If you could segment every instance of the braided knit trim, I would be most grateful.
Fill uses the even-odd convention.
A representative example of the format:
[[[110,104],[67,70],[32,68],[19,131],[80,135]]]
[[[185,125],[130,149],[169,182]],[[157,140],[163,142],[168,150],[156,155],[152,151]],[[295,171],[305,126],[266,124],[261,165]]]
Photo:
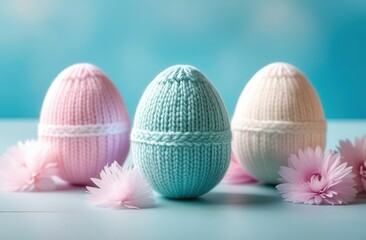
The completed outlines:
[[[208,146],[217,145],[230,144],[231,140],[231,131],[227,130],[218,132],[162,132],[150,131],[138,129],[133,129],[131,135],[131,141],[133,142],[151,144],[155,145],[172,146]]]
[[[325,121],[309,122],[300,122],[278,121],[269,121],[247,120],[243,120],[240,122],[232,122],[232,130],[247,131],[260,132],[285,134],[286,133],[296,134],[317,133],[323,133],[324,130],[326,130],[326,125]]]
[[[85,137],[96,136],[111,135],[125,133],[129,132],[129,124],[125,122],[117,122],[113,123],[103,124],[81,125],[52,125],[38,124],[38,136],[57,137]]]

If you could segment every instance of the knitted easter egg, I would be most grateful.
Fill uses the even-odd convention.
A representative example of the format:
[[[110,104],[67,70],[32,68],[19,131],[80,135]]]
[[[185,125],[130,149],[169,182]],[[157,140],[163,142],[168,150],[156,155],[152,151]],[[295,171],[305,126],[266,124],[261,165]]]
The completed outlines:
[[[231,142],[231,136],[230,125],[226,109],[218,93],[213,86],[200,71],[191,66],[183,65],[176,65],[163,71],[149,84],[140,101],[137,108],[131,135],[131,147],[134,160],[144,176],[156,191],[170,198],[191,198],[199,196],[207,192],[219,183],[226,171],[230,160]]]
[[[38,130],[38,135],[40,140],[50,143],[53,149],[57,154],[61,178],[73,184],[84,185],[91,183],[90,178],[98,176],[103,167],[107,164],[111,163],[115,160],[121,164],[125,161],[129,148],[129,140],[130,124],[128,114],[122,98],[115,86],[102,70],[90,64],[75,64],[62,71],[56,78],[51,85],[44,100],[41,112]]]
[[[288,157],[292,154],[297,153],[299,148],[313,147],[320,146],[324,149],[326,138],[326,124],[323,109],[317,94],[311,84],[307,79],[298,69],[291,65],[286,63],[274,63],[266,66],[254,75],[245,87],[239,99],[232,119],[233,145],[233,151],[239,162],[248,170],[252,173],[255,178],[265,183],[276,184],[279,177],[278,172],[280,165],[287,165]]]

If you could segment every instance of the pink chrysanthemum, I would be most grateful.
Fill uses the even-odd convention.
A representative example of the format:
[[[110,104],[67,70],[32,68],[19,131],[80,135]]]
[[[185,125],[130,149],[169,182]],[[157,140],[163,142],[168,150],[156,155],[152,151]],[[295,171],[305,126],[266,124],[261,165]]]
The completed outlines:
[[[229,184],[233,184],[250,183],[257,182],[257,180],[245,169],[239,164],[234,155],[235,154],[232,154],[230,164],[225,176],[224,177],[223,182]]]
[[[355,138],[354,144],[350,141],[348,139],[343,141],[338,142],[340,143],[338,148],[340,153],[343,158],[343,160],[353,167],[352,171],[355,174],[356,188],[358,192],[366,192],[366,135],[359,138]]]
[[[91,204],[101,207],[122,208],[128,208],[137,209],[151,206],[154,204],[153,191],[136,167],[123,168],[115,161],[110,166],[106,165],[100,174],[100,179],[92,178],[91,180],[95,183],[97,187],[87,187],[87,189],[90,194],[88,198]]]
[[[0,184],[2,185],[2,189],[6,191],[48,191],[55,188],[55,181],[51,178],[58,173],[57,165],[54,155],[47,144],[33,140],[24,143],[20,142],[9,148],[6,152],[0,159]]]
[[[289,166],[287,167],[282,166],[278,174],[283,178],[279,179],[284,183],[275,186],[282,195],[285,201],[297,203],[314,204],[329,204],[333,205],[340,204],[345,204],[354,200],[357,192],[354,187],[356,183],[353,178],[352,170],[352,166],[347,167],[347,163],[341,163],[341,158],[340,154],[329,151],[325,154],[319,146],[315,150],[308,148],[305,150],[299,150],[298,155],[291,155],[289,159]]]

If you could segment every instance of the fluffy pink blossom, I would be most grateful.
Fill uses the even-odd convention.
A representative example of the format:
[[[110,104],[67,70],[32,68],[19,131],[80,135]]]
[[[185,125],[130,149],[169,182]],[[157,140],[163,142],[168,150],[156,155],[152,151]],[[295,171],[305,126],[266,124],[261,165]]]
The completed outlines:
[[[100,174],[100,179],[92,178],[91,180],[95,183],[97,187],[87,187],[88,193],[89,191],[88,199],[91,204],[101,207],[122,208],[128,208],[137,209],[151,206],[154,204],[153,191],[147,182],[142,176],[136,167],[123,168],[115,161],[110,166],[106,165]]]
[[[229,184],[231,184],[252,183],[257,181],[249,172],[240,165],[236,159],[236,157],[232,153],[230,164],[225,176],[224,177],[223,182]]]
[[[0,183],[3,190],[8,191],[47,191],[55,188],[55,183],[52,177],[58,173],[57,164],[55,161],[55,156],[52,152],[47,144],[33,140],[24,143],[19,142],[15,145],[10,147],[0,159]]]
[[[297,203],[314,204],[329,204],[333,205],[340,204],[345,204],[354,200],[357,192],[354,187],[356,184],[353,178],[352,170],[352,166],[347,167],[347,163],[341,163],[341,157],[339,153],[333,153],[331,150],[324,154],[323,150],[319,146],[315,150],[308,148],[305,150],[299,150],[298,155],[291,155],[289,159],[288,167],[282,166],[280,169],[279,174],[283,183],[275,186],[282,195],[285,201]]]
[[[356,188],[358,192],[366,192],[366,135],[359,138],[355,138],[354,144],[349,140],[344,140],[339,142],[339,146],[338,148],[340,153],[343,158],[343,160],[353,167],[353,173],[355,174]]]

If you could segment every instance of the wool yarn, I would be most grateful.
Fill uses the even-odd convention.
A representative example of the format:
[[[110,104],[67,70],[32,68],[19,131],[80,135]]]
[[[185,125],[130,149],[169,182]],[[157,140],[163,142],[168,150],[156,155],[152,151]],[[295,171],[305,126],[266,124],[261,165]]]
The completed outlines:
[[[233,151],[239,162],[259,180],[266,183],[274,184],[278,183],[278,170],[281,165],[287,165],[288,157],[292,154],[296,154],[299,148],[303,148],[310,147],[314,148],[317,146],[324,148],[326,140],[326,124],[324,114],[321,103],[312,85],[300,71],[292,65],[285,63],[274,63],[266,66],[255,74],[245,87],[238,101],[231,123],[233,135]]]
[[[230,125],[226,109],[218,93],[213,86],[199,70],[191,66],[185,65],[177,65],[168,68],[162,72],[150,83],[142,96],[136,111],[131,137],[131,149],[136,164],[154,189],[158,192],[170,198],[191,198],[199,196],[207,192],[219,183],[226,171],[229,164],[231,148],[231,136]]]
[[[38,130],[39,140],[50,143],[53,149],[57,154],[57,160],[60,171],[60,176],[65,180],[74,184],[85,185],[91,183],[90,178],[97,177],[105,165],[111,163],[115,160],[121,164],[125,161],[129,148],[129,140],[130,124],[128,114],[122,98],[118,91],[112,82],[102,70],[91,64],[84,63],[73,65],[67,68],[58,75],[51,85],[44,100],[40,116],[40,120]]]

